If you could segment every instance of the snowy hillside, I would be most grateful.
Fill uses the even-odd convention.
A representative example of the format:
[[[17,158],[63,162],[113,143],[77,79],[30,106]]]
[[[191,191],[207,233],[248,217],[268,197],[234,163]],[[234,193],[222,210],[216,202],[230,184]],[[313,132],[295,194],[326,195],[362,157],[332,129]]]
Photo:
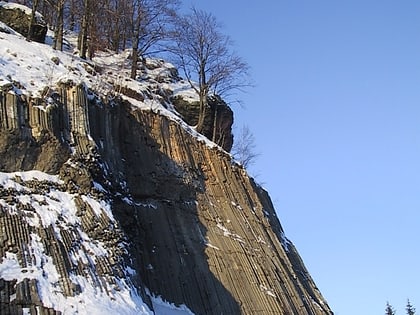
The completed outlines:
[[[115,95],[119,91],[114,91],[116,86],[126,87],[147,95],[152,95],[153,79],[163,89],[183,94],[190,98],[196,97],[188,84],[179,80],[175,80],[173,72],[176,71],[172,65],[162,60],[147,60],[146,67],[139,71],[138,81],[129,79],[129,50],[118,54],[100,52],[91,60],[84,60],[78,57],[72,44],[76,39],[76,35],[67,37],[67,49],[63,52],[52,49],[51,45],[31,42],[27,42],[24,38],[0,22],[0,29],[10,30],[11,34],[1,32],[0,43],[1,66],[0,73],[0,86],[6,86],[13,83],[19,83],[20,90],[15,92],[38,97],[44,96],[46,86],[53,88],[60,83],[72,82],[76,84],[84,83],[89,88],[103,92],[107,95]],[[162,105],[158,100],[145,98],[145,102],[134,102],[137,106],[156,109]],[[47,41],[51,44],[52,38],[48,36]]]
[[[57,51],[52,48],[52,34],[48,32],[46,44],[27,42],[25,38],[0,22],[0,50],[0,89],[7,90],[12,87],[15,94],[33,97],[47,98],[60,83],[84,84],[89,89],[106,97],[112,97],[119,96],[129,101],[133,106],[147,110],[158,112],[184,125],[184,127],[196,137],[214,147],[214,144],[183,122],[169,101],[169,97],[181,96],[185,101],[197,101],[198,97],[196,93],[187,82],[178,77],[177,71],[173,65],[161,59],[147,59],[143,67],[138,70],[137,80],[130,79],[130,49],[118,54],[111,52],[98,52],[92,60],[84,60],[77,56],[75,45],[78,36],[70,33],[66,37],[65,52]]]
[[[21,266],[16,254],[12,252],[6,252],[0,264],[0,278],[9,281],[17,280],[17,285],[25,279],[36,279],[39,287],[40,298],[44,306],[49,307],[67,314],[81,313],[86,314],[152,314],[144,304],[131,285],[121,279],[114,289],[110,288],[104,292],[97,287],[92,279],[86,278],[74,273],[71,277],[72,283],[80,288],[80,293],[73,297],[65,297],[58,284],[61,280],[52,256],[46,253],[46,249],[39,235],[35,232],[40,227],[46,228],[51,227],[56,235],[61,235],[61,229],[73,229],[75,233],[78,233],[80,242],[76,245],[77,249],[70,253],[71,259],[76,262],[81,261],[87,264],[94,262],[102,256],[108,256],[109,252],[106,245],[90,238],[81,228],[80,218],[76,214],[78,210],[75,203],[75,195],[65,191],[63,183],[58,177],[36,171],[9,173],[0,173],[0,189],[3,193],[7,191],[13,191],[14,202],[0,198],[0,208],[11,215],[17,215],[23,211],[25,216],[26,223],[34,230],[29,236],[30,244],[25,251],[27,256],[25,260],[26,266]],[[105,214],[115,223],[108,205],[95,199],[91,196],[81,196],[92,208],[98,216]],[[46,189],[41,192],[37,192],[30,188],[43,185]],[[20,210],[18,205],[22,205],[26,210]]]

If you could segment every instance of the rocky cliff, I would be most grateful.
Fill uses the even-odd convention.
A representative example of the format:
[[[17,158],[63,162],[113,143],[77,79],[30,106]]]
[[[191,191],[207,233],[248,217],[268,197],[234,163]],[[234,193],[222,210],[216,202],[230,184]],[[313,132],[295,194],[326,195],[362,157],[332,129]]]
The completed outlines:
[[[225,151],[198,134],[179,117],[157,91],[166,86],[147,81],[132,82],[112,81],[112,69],[101,70],[108,77],[98,84],[100,65],[92,66],[86,62],[72,60],[71,66],[64,66],[67,72],[75,72],[87,80],[78,82],[61,76],[41,94],[30,93],[31,86],[17,72],[0,79],[0,314],[165,314],[159,301],[167,301],[177,306],[178,314],[318,314],[333,314],[310,276],[293,244],[287,239],[268,195]],[[106,83],[118,88],[119,93],[104,93]],[[67,57],[63,54],[59,56],[56,73]],[[159,106],[148,102],[153,98],[158,99]]]

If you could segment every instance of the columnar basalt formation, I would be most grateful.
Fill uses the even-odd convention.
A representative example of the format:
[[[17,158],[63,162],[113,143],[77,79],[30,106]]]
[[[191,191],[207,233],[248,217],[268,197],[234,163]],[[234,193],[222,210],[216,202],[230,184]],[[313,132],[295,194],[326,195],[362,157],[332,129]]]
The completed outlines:
[[[130,103],[117,98],[112,101],[100,101],[98,97],[88,97],[87,90],[83,85],[73,86],[60,86],[47,103],[18,96],[12,90],[0,92],[0,172],[36,170],[58,175],[49,181],[14,179],[16,188],[0,186],[0,228],[1,232],[0,256],[17,255],[20,267],[28,269],[28,277],[16,280],[0,280],[1,310],[21,312],[24,307],[33,310],[43,308],[51,314],[55,313],[45,302],[30,274],[31,267],[39,264],[30,253],[36,243],[45,250],[43,257],[50,257],[60,276],[55,289],[67,298],[80,295],[77,277],[85,277],[95,287],[112,297],[120,282],[136,287],[147,302],[146,288],[152,294],[176,304],[184,304],[196,314],[333,314],[316,287],[292,243],[286,238],[268,194],[247,175],[246,171],[232,160],[230,155],[213,144],[199,138],[184,124],[153,112],[133,108]],[[42,221],[42,204],[47,205],[54,202],[54,195],[59,193],[69,199],[74,210],[72,220],[66,212],[55,214],[55,220]],[[127,265],[136,272],[127,275]]]

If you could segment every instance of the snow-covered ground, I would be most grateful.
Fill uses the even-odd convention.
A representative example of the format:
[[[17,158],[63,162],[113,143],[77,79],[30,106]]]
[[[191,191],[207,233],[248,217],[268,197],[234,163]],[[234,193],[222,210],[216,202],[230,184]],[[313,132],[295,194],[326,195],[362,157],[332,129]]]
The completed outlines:
[[[217,145],[198,133],[181,119],[171,104],[163,101],[156,88],[176,96],[180,96],[187,101],[198,101],[198,95],[191,87],[187,81],[173,77],[174,65],[159,59],[147,59],[145,69],[139,70],[136,80],[130,79],[130,49],[117,54],[110,52],[98,52],[92,60],[83,60],[77,54],[77,50],[73,45],[77,38],[75,34],[67,34],[64,52],[55,50],[51,47],[53,35],[49,32],[47,36],[46,44],[26,41],[24,37],[10,29],[0,21],[0,30],[9,30],[9,32],[0,32],[0,89],[4,89],[8,86],[13,86],[13,92],[19,95],[26,95],[32,97],[45,97],[46,86],[53,90],[61,83],[84,84],[91,90],[104,96],[113,96],[118,95],[127,100],[135,107],[156,112],[178,122],[190,133],[200,141],[204,141],[209,147],[217,147]],[[144,96],[144,100],[140,101],[119,93],[123,88],[130,89]]]

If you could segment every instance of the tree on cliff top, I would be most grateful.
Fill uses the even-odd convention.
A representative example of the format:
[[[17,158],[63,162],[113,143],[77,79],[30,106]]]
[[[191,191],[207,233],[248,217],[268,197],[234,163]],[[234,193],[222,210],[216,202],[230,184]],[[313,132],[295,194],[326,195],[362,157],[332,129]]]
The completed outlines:
[[[199,116],[196,128],[197,132],[202,132],[207,108],[207,98],[211,93],[223,96],[233,90],[242,88],[249,85],[248,78],[248,66],[241,58],[231,51],[232,42],[230,38],[221,32],[221,26],[213,15],[197,9],[192,8],[191,13],[183,16],[178,17],[171,38],[171,42],[169,45],[169,50],[176,58],[176,62],[184,74],[191,87],[195,90],[199,97]]]
[[[130,75],[132,79],[136,79],[137,68],[137,64],[139,57],[143,58],[147,51],[158,42],[164,39],[167,35],[170,22],[176,16],[176,12],[179,5],[179,0],[134,0],[132,3],[132,42],[133,48],[131,74]]]

